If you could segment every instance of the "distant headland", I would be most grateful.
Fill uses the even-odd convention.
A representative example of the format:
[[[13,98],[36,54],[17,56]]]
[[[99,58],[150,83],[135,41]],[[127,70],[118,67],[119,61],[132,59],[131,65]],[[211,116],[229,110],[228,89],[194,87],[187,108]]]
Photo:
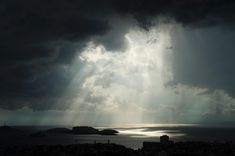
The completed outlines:
[[[82,135],[117,135],[118,131],[117,131],[113,129],[105,129],[101,130],[88,126],[74,126],[76,127],[72,127],[72,129],[66,128],[53,128],[31,134],[31,136],[40,137],[45,136],[49,134],[65,134]]]

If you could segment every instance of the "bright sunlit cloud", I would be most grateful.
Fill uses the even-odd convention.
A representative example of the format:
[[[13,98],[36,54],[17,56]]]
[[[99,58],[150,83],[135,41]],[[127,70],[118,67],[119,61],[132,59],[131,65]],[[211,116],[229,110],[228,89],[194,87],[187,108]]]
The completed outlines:
[[[98,122],[101,118],[103,122],[116,124],[119,123],[140,123],[169,122],[173,122],[177,120],[176,116],[178,109],[181,105],[182,96],[175,93],[175,89],[167,88],[166,84],[171,81],[173,77],[171,69],[171,52],[172,54],[170,33],[172,25],[162,25],[147,32],[141,29],[136,28],[129,31],[125,36],[125,41],[128,47],[123,51],[107,51],[103,45],[97,45],[92,42],[88,43],[87,47],[83,51],[79,57],[79,59],[84,65],[81,73],[83,76],[83,80],[79,79],[79,85],[72,85],[70,89],[76,87],[80,87],[80,92],[76,99],[71,106],[70,109],[76,111],[72,113],[68,113],[66,117],[71,123],[78,122],[84,122],[88,120],[94,124]],[[186,95],[188,91],[183,91]],[[195,91],[191,90],[193,95]]]
[[[206,114],[214,113],[217,109],[212,107],[217,107],[212,104],[213,95],[209,96],[201,95],[208,90],[205,88],[194,88],[179,84],[172,86],[166,85],[172,82],[173,78],[171,55],[172,57],[171,32],[174,26],[170,25],[162,25],[147,31],[137,28],[131,30],[125,35],[126,49],[122,51],[109,51],[102,45],[90,41],[78,57],[78,62],[82,63],[83,67],[76,72],[78,72],[67,91],[79,89],[79,93],[75,95],[71,103],[69,110],[64,113],[64,117],[67,123],[76,124],[107,125],[149,123],[196,123],[203,119]],[[227,101],[231,100],[227,97]]]
[[[109,126],[135,124],[176,123],[199,123],[203,121],[221,120],[218,115],[223,119],[229,119],[232,115],[231,108],[235,108],[234,99],[222,90],[211,91],[207,88],[192,87],[178,83],[174,85],[174,81],[172,57],[174,50],[171,39],[171,35],[176,26],[169,24],[163,24],[152,28],[148,31],[136,27],[128,31],[124,36],[125,48],[120,50],[108,50],[104,45],[96,43],[92,41],[88,42],[86,47],[78,54],[77,59],[71,67],[62,67],[71,73],[73,78],[69,85],[64,90],[64,95],[56,99],[55,106],[61,108],[66,108],[63,111],[55,110],[35,112],[33,118],[24,118],[25,113],[31,116],[32,110],[26,107],[21,110],[15,111],[13,113],[21,117],[22,123],[28,123],[37,121],[37,124],[50,124],[52,121],[54,124],[81,125]],[[1,116],[7,118],[12,115],[12,111],[7,111]],[[226,112],[227,116],[221,116]],[[40,118],[43,114],[44,118]]]
[[[158,94],[164,91],[164,83],[171,79],[170,65],[163,61],[170,51],[166,48],[170,46],[170,37],[167,31],[161,28],[152,30],[148,32],[136,28],[125,35],[125,39],[128,45],[125,51],[108,51],[101,45],[96,45],[91,42],[79,57],[85,65],[83,70],[90,71],[82,83],[81,88],[81,92],[87,92],[86,97],[77,97],[82,98],[87,105],[95,105],[95,111],[106,111],[112,114],[113,122],[134,122],[136,123],[141,122],[142,118],[143,112],[147,111],[151,111],[146,108],[146,105],[149,105],[149,101],[150,96],[156,96],[153,94]],[[76,104],[71,106],[73,108],[77,106]]]

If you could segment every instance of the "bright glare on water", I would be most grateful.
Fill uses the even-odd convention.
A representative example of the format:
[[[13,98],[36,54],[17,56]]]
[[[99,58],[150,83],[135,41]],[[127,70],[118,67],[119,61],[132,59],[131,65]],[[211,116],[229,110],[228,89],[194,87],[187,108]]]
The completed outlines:
[[[183,136],[184,134],[177,130],[173,130],[169,131],[165,130],[165,131],[160,130],[152,131],[148,131],[148,130],[144,128],[139,128],[141,129],[133,129],[123,130],[119,130],[120,135],[129,135],[131,137],[143,138],[154,137],[159,137],[163,135],[167,135],[171,137]]]

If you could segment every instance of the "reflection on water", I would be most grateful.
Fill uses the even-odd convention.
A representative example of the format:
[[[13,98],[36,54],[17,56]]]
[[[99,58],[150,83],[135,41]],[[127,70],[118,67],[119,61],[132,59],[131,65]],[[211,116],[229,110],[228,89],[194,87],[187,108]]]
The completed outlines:
[[[178,130],[157,130],[149,131],[148,129],[144,128],[138,128],[136,129],[130,129],[122,130],[118,130],[120,135],[129,135],[130,137],[145,138],[155,137],[159,137],[163,135],[167,135],[171,137],[178,137],[183,136],[185,135]]]

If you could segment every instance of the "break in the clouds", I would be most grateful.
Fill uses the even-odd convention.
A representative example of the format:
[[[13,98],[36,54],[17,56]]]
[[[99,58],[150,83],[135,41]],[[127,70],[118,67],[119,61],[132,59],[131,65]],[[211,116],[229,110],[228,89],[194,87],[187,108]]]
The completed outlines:
[[[234,113],[234,100],[235,94],[234,83],[235,75],[234,66],[235,34],[234,30],[235,4],[232,0],[151,0],[147,1],[141,0],[103,0],[99,1],[89,0],[30,1],[2,0],[0,4],[0,51],[0,108],[7,111],[0,116],[6,120],[12,118],[25,112],[25,116],[32,116],[31,111],[45,111],[52,115],[53,120],[59,118],[58,110],[64,115],[64,122],[75,123],[78,117],[80,122],[103,122],[107,123],[125,121],[129,118],[134,122],[193,122],[219,120],[230,120]],[[40,112],[35,112],[32,121],[39,121]]]

